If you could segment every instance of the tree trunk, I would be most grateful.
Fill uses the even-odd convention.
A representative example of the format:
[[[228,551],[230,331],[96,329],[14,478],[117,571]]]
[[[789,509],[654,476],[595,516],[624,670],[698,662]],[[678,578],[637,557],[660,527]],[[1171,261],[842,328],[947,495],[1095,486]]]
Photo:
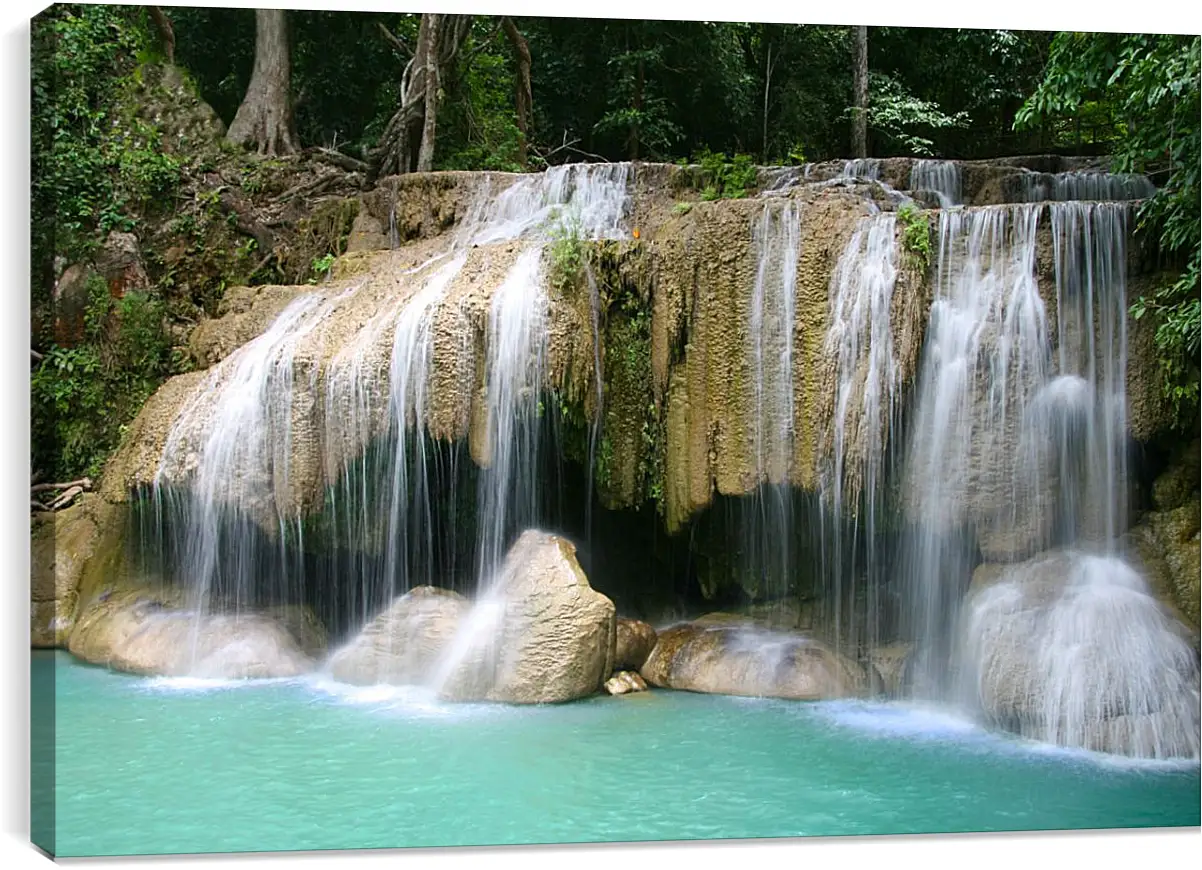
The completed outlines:
[[[174,64],[175,39],[172,24],[160,7],[156,6],[149,6],[148,10],[162,41],[165,55],[168,64]]]
[[[255,62],[251,81],[244,98],[227,133],[227,140],[236,145],[254,145],[260,154],[274,156],[298,152],[290,94],[290,62],[286,10],[256,10],[256,43]]]
[[[868,91],[868,67],[867,26],[857,26],[855,30],[854,75],[854,97],[852,158],[868,158],[867,125]]]
[[[439,67],[439,34],[442,16],[438,14],[428,14],[429,20],[426,45],[424,95],[424,118],[417,162],[417,172],[427,172],[432,171],[435,145],[438,98],[438,91],[440,86]]]
[[[423,12],[413,55],[406,66],[401,79],[401,104],[390,120],[379,142],[371,153],[372,179],[395,172],[401,174],[411,172],[415,167],[420,171],[428,170],[432,165],[436,137],[438,93],[447,71],[451,69],[470,28],[472,16],[444,15]]]
[[[528,43],[509,16],[504,16],[503,25],[508,40],[513,48],[518,66],[518,77],[515,84],[515,94],[516,120],[519,131],[518,148],[518,162],[523,169],[528,168],[528,142],[530,131],[532,111],[531,68],[532,61]]]
[[[768,41],[765,71],[765,83],[763,103],[762,136],[762,148],[761,159],[763,163],[768,164],[768,118],[770,86],[773,65],[772,60],[772,44]]]

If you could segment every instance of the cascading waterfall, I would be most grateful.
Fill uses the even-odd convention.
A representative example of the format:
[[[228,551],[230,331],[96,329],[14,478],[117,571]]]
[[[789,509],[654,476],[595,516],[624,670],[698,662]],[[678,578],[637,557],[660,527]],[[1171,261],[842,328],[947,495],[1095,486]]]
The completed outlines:
[[[187,517],[187,522],[173,526],[159,547],[175,555],[186,575],[198,620],[216,608],[235,612],[294,593],[298,578],[283,573],[270,584],[261,584],[254,549],[254,531],[245,517],[230,516],[231,507],[258,519],[264,528],[275,527],[281,541],[298,518],[277,510],[276,503],[288,491],[293,420],[292,381],[295,376],[295,353],[300,340],[315,330],[353,289],[328,300],[319,293],[304,294],[288,305],[268,330],[214,367],[205,390],[181,410],[164,449],[151,498],[156,517],[169,512]],[[166,471],[190,468],[194,483],[184,492],[165,483]]]
[[[796,277],[800,246],[800,217],[797,205],[790,201],[765,203],[753,228],[757,267],[750,308],[747,353],[751,368],[754,416],[752,424],[756,474],[760,484],[751,499],[750,517],[745,530],[747,576],[759,579],[768,598],[781,598],[789,590],[792,580],[794,555],[790,546],[792,519],[792,489],[788,482],[793,450],[794,410],[794,340]]]
[[[1097,170],[1076,170],[1049,175],[1032,172],[1022,174],[1023,196],[1027,202],[1044,201],[1119,201],[1145,199],[1153,195],[1157,189],[1145,175],[1109,173]]]
[[[858,158],[851,160],[845,161],[840,175],[845,178],[862,178],[868,180],[880,180],[880,160],[876,158]]]
[[[910,188],[914,191],[929,191],[936,194],[941,208],[948,208],[962,203],[960,170],[958,164],[951,161],[916,160],[911,167]]]
[[[827,595],[828,622],[841,643],[854,652],[860,645],[875,646],[879,636],[881,570],[874,545],[883,508],[883,485],[888,434],[894,422],[901,390],[901,372],[894,348],[891,311],[897,274],[896,214],[885,212],[862,220],[841,255],[832,278],[830,323],[825,340],[825,353],[836,360],[837,383],[821,485],[824,496],[820,518],[824,526],[824,572]],[[852,618],[856,611],[864,617],[862,629]],[[860,607],[855,606],[862,587],[865,598]],[[865,549],[864,564],[858,563],[861,545]]]
[[[455,522],[436,522],[434,500],[454,496],[459,476],[458,447],[435,442],[425,425],[433,359],[433,324],[445,309],[472,247],[519,241],[523,246],[492,298],[487,331],[486,388],[488,463],[479,475],[475,576],[486,583],[512,536],[539,516],[535,471],[546,301],[541,272],[543,244],[556,227],[567,222],[584,239],[620,236],[628,207],[628,164],[566,165],[514,181],[496,196],[486,180],[447,251],[397,275],[414,288],[396,304],[385,297],[322,371],[317,360],[293,360],[296,350],[354,291],[305,294],[293,301],[265,332],[214,368],[210,387],[176,418],[162,460],[153,513],[163,541],[159,549],[175,580],[193,591],[198,613],[298,600],[303,587],[303,528],[299,513],[275,509],[288,503],[289,465],[296,431],[293,379],[304,376],[324,407],[322,440],[329,486],[325,494],[331,569],[349,581],[344,597],[359,622],[419,582],[446,584],[439,571],[453,565]],[[263,529],[279,528],[276,562],[264,562]]]
[[[927,692],[946,684],[950,636],[965,581],[971,573],[974,547],[969,528],[973,520],[991,523],[1011,532],[1019,518],[1006,507],[1031,502],[1015,491],[1013,434],[1031,390],[1043,382],[1047,367],[1047,319],[1035,275],[1036,233],[1041,209],[1037,205],[941,211],[936,279],[903,484],[906,514],[913,527],[903,546],[906,607],[902,615],[906,633],[916,641],[915,678]]]

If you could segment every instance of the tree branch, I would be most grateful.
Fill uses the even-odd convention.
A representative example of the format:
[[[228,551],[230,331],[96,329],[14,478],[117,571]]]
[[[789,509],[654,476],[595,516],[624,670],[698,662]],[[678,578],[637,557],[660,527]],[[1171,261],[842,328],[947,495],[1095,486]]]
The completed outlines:
[[[412,57],[413,51],[404,42],[401,38],[393,33],[381,22],[377,22],[377,26],[383,35],[403,57]]]

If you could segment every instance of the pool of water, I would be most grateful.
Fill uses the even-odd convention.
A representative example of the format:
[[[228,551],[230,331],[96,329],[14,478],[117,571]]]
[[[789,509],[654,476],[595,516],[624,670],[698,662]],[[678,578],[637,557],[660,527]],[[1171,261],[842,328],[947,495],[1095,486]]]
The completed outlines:
[[[810,704],[660,691],[539,708],[434,704],[400,691],[349,688],[315,679],[227,684],[136,678],[81,665],[64,653],[34,654],[33,683],[53,680],[57,722],[54,759],[56,852],[62,856],[807,836],[1200,825],[1198,763],[1136,762],[1028,743],[987,732],[945,713],[908,706],[847,702]]]

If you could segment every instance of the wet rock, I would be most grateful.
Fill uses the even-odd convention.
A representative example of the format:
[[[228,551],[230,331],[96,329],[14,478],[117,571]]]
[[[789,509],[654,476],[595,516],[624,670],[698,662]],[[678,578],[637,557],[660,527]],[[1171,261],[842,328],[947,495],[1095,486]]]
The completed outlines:
[[[115,522],[121,522],[112,507],[93,494],[85,494],[73,505],[57,512],[35,514],[32,520],[31,561],[31,641],[32,647],[65,647],[74,623],[81,579],[101,540]]]
[[[815,700],[856,696],[865,690],[867,682],[863,669],[824,644],[802,633],[764,630],[736,619],[690,622],[661,632],[656,647],[640,672],[649,684],[661,687],[708,693],[807,700]]]
[[[614,604],[591,587],[576,558],[574,545],[563,537],[528,529],[509,550],[494,586],[463,620],[455,645],[463,653],[449,663],[439,692],[449,700],[482,700],[522,704],[563,702],[595,694],[613,671],[616,637]]]
[[[987,721],[1037,740],[1142,757],[1197,757],[1199,749],[1198,659],[1187,629],[1159,604],[1135,568],[1116,557],[1056,550],[1011,566],[983,566],[976,571],[964,611],[956,663]]]
[[[907,667],[913,651],[913,643],[895,643],[872,649],[868,657],[869,663],[879,677],[879,692],[887,697],[898,698],[904,694],[906,686]]]
[[[615,669],[637,671],[642,667],[655,645],[657,636],[654,628],[647,623],[638,620],[619,618],[616,621],[616,647],[614,663]]]
[[[424,586],[413,589],[396,600],[393,605],[370,621],[360,634],[331,657],[327,668],[335,679],[358,686],[385,683],[397,685],[422,685],[431,679],[441,656],[454,638],[463,616],[470,610],[471,604],[466,598],[450,590]]]
[[[648,687],[645,681],[636,671],[623,670],[616,673],[604,683],[604,690],[611,695],[621,695],[630,693],[647,691]]]
[[[212,679],[276,678],[296,676],[311,671],[314,663],[301,649],[291,631],[278,621],[259,613],[198,615],[180,608],[183,598],[179,592],[168,591],[155,595],[135,591],[115,593],[103,601],[96,599],[81,613],[71,634],[68,649],[84,661],[140,675],[185,676]]]

